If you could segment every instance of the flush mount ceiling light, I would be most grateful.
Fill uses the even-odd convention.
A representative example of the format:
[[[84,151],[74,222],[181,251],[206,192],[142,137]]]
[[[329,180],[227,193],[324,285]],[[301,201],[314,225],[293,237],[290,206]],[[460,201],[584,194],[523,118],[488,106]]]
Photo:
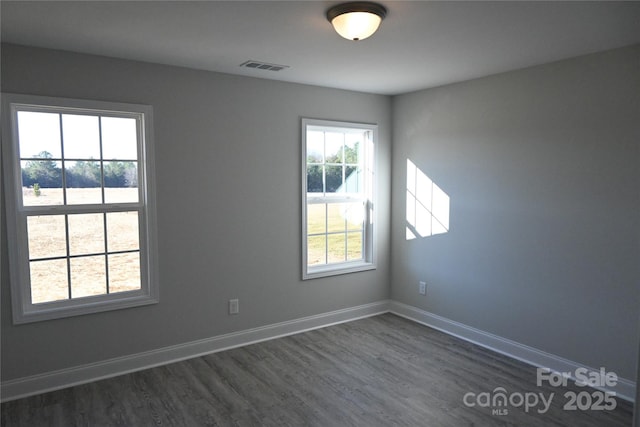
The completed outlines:
[[[365,39],[375,33],[379,26],[382,20],[386,15],[387,11],[385,7],[379,4],[370,2],[350,2],[337,5],[331,8],[327,12],[327,18],[332,24],[337,33],[341,36],[347,39],[356,41]]]

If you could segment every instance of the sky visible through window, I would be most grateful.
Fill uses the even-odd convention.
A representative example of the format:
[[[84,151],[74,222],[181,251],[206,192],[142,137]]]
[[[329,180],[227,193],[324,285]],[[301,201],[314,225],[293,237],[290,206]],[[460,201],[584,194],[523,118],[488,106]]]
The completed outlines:
[[[22,187],[31,190],[36,197],[23,197],[24,205],[88,204],[106,202],[138,202],[138,168],[138,121],[136,117],[126,116],[114,117],[97,111],[86,114],[63,110],[48,112],[21,110],[17,112],[20,161],[22,172]],[[127,188],[132,190],[125,192],[115,190]],[[64,187],[66,191],[54,191]],[[32,193],[22,193],[26,196]]]
[[[137,160],[137,137],[136,122],[135,118],[109,117],[102,117],[100,124],[98,116],[86,115],[62,114],[62,134],[64,145],[64,158],[69,159],[100,159],[100,131],[102,131],[102,159]],[[54,159],[62,158],[62,150],[60,126],[60,114],[52,113],[25,111],[18,111],[18,120],[21,158],[38,158],[42,152],[49,152]]]

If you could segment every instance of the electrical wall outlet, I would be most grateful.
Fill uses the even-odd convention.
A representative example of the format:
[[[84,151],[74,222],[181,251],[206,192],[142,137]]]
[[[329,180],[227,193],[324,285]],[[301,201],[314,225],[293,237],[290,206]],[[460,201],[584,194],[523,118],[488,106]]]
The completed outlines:
[[[239,300],[237,299],[232,299],[230,300],[229,301],[229,314],[238,314],[239,312]]]
[[[419,294],[424,295],[426,295],[426,282],[422,281],[420,281],[419,284]]]

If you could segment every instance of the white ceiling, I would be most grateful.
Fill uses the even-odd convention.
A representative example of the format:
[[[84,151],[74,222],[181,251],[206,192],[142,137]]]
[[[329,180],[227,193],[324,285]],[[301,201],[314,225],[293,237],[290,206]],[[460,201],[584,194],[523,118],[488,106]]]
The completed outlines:
[[[43,2],[2,0],[1,5],[1,39],[5,42],[82,52],[264,78],[383,94],[398,94],[539,64],[640,42],[640,2],[591,1],[587,2],[487,2],[379,1],[387,7],[388,13],[378,32],[368,39],[358,42],[344,40],[335,33],[325,17],[325,11],[336,1],[121,1]],[[238,67],[248,59],[291,66],[282,72],[264,71]]]

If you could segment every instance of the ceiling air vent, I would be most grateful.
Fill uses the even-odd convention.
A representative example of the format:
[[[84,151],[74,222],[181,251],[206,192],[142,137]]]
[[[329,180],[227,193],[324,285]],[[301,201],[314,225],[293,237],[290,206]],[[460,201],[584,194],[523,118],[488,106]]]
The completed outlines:
[[[284,65],[273,64],[252,60],[250,60],[240,64],[241,67],[262,70],[275,71],[279,71],[291,67]]]

